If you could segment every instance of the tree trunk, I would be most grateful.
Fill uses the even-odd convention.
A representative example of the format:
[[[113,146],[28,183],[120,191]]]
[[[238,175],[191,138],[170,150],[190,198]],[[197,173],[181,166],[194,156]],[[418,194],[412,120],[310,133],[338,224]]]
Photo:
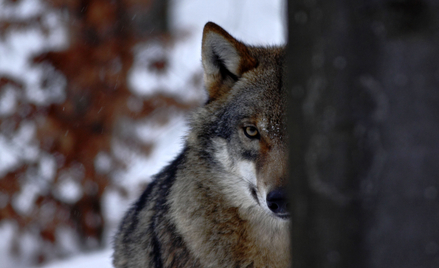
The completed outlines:
[[[289,41],[287,54],[288,76],[287,86],[291,92],[289,118],[290,148],[290,185],[292,206],[292,251],[294,268],[333,267],[384,267],[388,268],[439,267],[439,34],[439,5],[436,1],[358,0],[299,0],[289,2]]]

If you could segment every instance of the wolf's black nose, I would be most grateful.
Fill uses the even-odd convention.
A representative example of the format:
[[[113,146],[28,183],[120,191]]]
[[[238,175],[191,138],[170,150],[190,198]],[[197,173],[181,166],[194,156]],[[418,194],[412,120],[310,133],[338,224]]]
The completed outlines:
[[[268,193],[266,200],[267,204],[267,205],[271,211],[275,213],[278,217],[284,218],[288,218],[289,217],[288,204],[289,206],[288,201],[285,189],[276,189]]]

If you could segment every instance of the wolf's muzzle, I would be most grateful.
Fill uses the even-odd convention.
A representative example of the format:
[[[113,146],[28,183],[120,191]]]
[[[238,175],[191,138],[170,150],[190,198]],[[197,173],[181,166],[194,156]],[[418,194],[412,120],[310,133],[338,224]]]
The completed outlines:
[[[286,190],[281,188],[282,189],[276,189],[268,193],[267,197],[266,198],[266,202],[269,209],[278,217],[283,218],[281,219],[286,219],[290,216],[288,208],[289,204],[286,192]]]

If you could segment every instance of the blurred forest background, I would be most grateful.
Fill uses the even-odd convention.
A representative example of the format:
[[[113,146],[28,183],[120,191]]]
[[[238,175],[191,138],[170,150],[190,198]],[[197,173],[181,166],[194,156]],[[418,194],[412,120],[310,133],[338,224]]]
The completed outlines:
[[[187,130],[185,119],[191,110],[203,103],[204,99],[200,58],[201,31],[205,22],[213,20],[246,41],[272,44],[284,42],[283,1],[208,1],[184,0],[180,1],[146,0],[0,0],[0,251],[1,267],[27,267],[46,263],[55,259],[110,246],[112,235],[128,205],[139,195],[154,174],[180,150],[182,143],[181,138]]]

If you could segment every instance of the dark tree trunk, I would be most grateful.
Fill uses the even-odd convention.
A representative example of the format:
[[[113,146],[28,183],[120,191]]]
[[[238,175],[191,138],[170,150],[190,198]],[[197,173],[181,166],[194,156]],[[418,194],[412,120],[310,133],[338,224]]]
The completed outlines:
[[[287,87],[291,90],[291,107],[289,112],[291,197],[293,205],[292,238],[293,268],[350,267],[383,267],[388,268],[439,267],[439,28],[439,2],[432,0],[417,1],[377,0],[294,0],[289,4],[289,42],[287,55],[288,75]]]

